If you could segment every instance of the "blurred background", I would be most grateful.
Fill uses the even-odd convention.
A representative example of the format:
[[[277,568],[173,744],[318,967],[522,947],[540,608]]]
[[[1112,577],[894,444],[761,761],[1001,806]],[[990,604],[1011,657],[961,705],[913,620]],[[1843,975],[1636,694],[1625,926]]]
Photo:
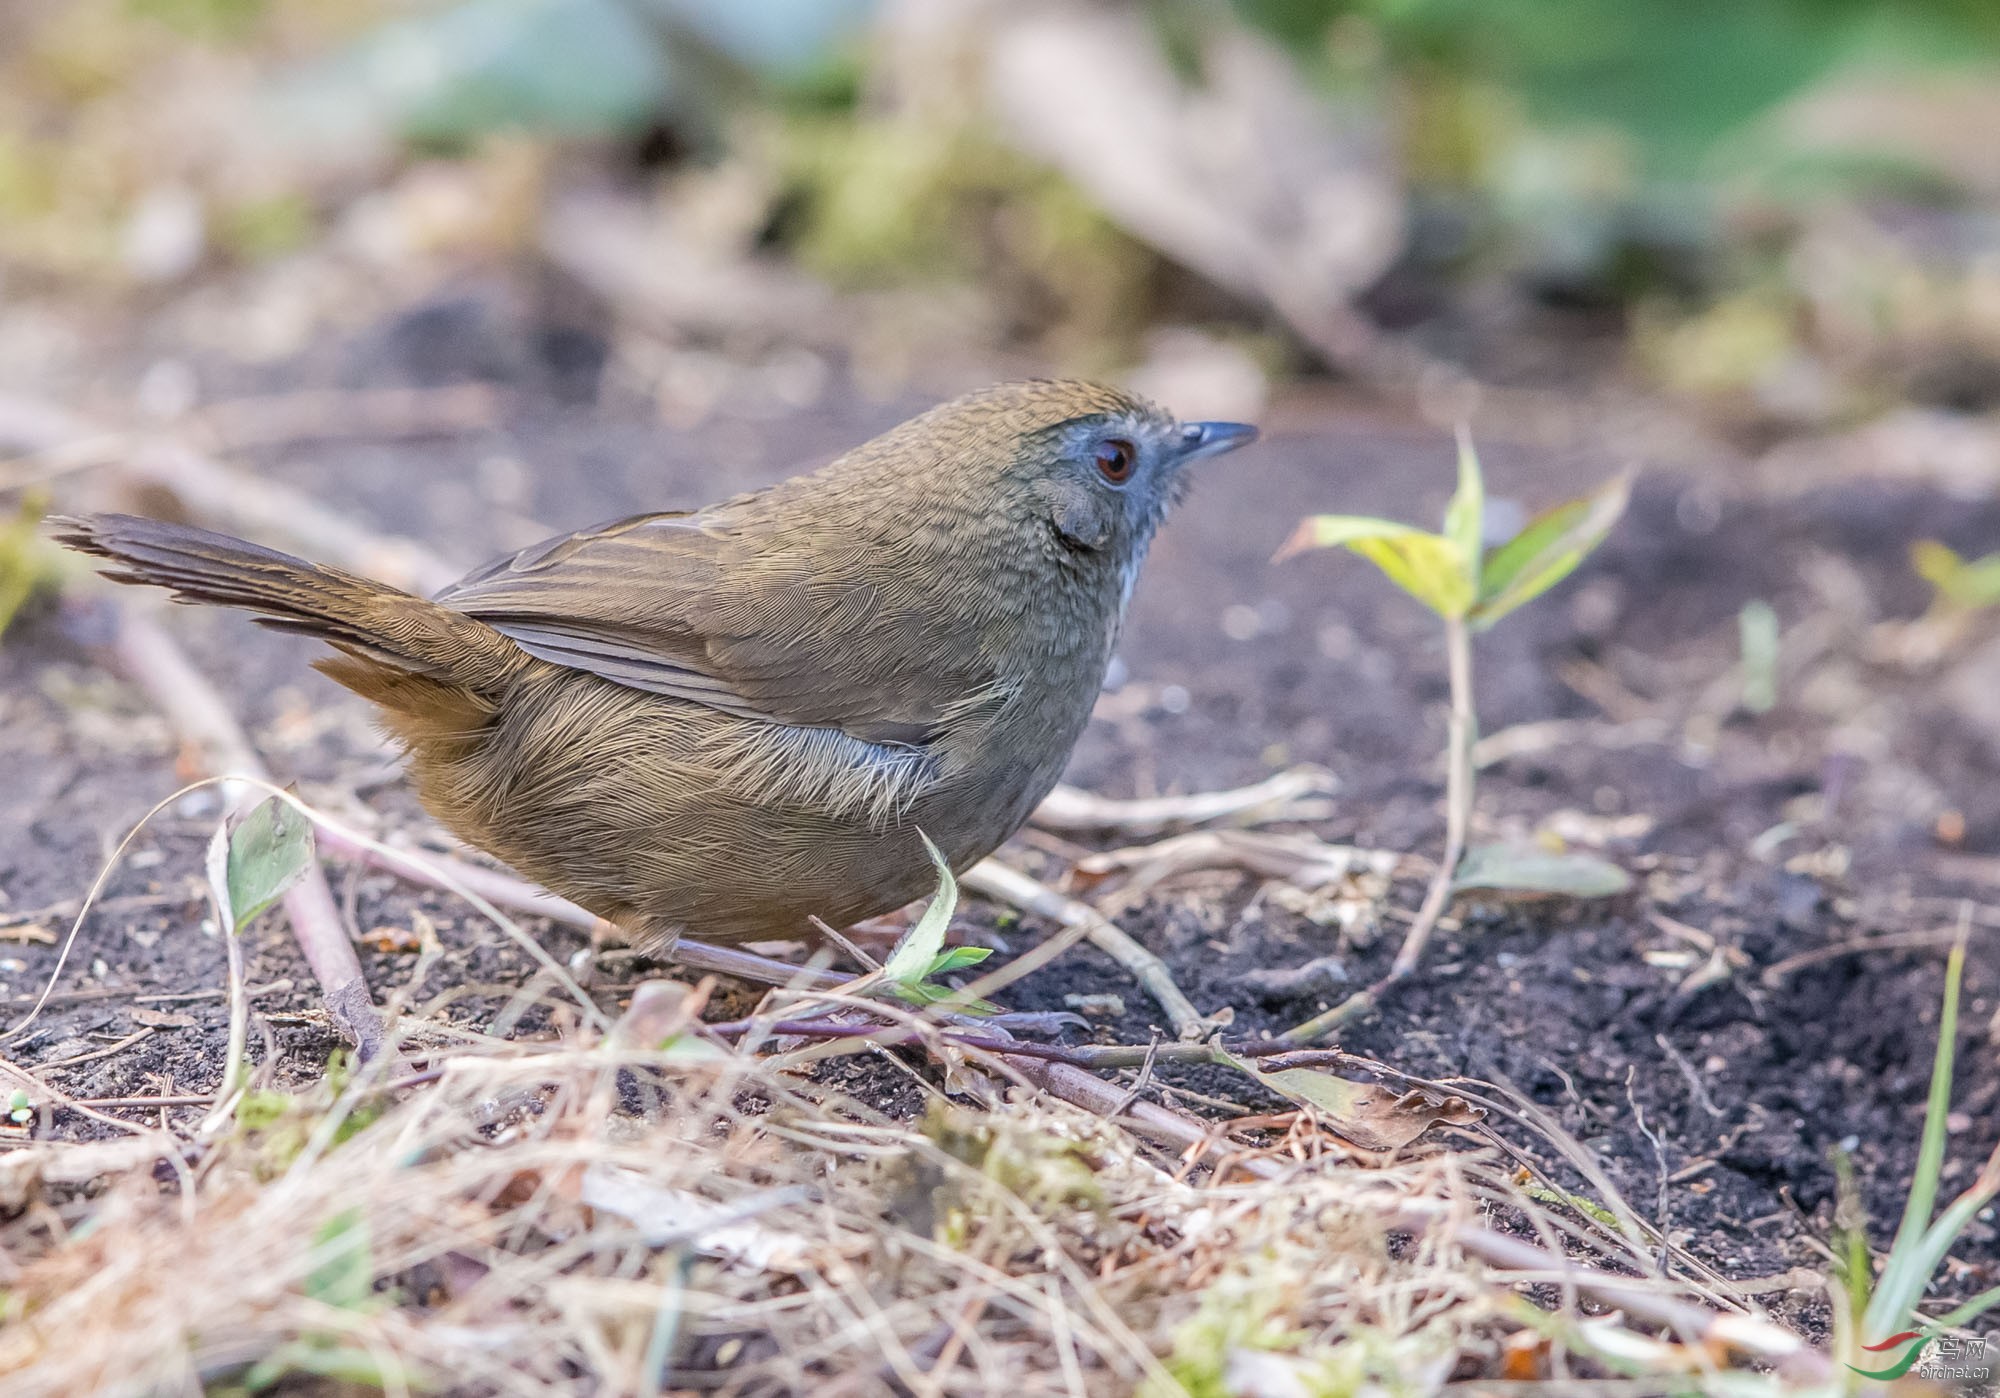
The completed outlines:
[[[877,398],[945,389],[1012,370],[1114,374],[1196,411],[1252,412],[1287,385],[1389,390],[1452,417],[1469,385],[1576,396],[1610,386],[1668,402],[1696,430],[1793,469],[1865,450],[1876,468],[1989,479],[2000,375],[2000,8],[1985,0],[1050,0],[12,0],[0,9],[0,376],[74,406],[105,395],[167,417],[246,374],[395,315],[406,366],[436,382],[534,375],[568,398],[638,394],[671,423],[697,422],[724,404],[810,404],[834,376]]]

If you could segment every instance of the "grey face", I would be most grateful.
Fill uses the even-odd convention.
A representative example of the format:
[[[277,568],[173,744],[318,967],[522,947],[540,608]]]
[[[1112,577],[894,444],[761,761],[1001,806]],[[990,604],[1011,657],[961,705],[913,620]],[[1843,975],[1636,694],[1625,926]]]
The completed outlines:
[[[1054,428],[1055,459],[1043,494],[1055,531],[1072,550],[1109,555],[1119,566],[1136,568],[1156,530],[1186,489],[1185,468],[1193,462],[1254,441],[1256,428],[1244,424],[1221,422],[1180,423],[1162,415],[1120,414],[1079,419]]]

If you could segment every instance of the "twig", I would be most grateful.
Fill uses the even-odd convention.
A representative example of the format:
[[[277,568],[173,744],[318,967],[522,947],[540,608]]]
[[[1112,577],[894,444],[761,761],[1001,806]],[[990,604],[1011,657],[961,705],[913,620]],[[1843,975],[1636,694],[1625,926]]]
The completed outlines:
[[[1880,934],[1853,939],[1794,955],[1772,964],[1762,971],[1759,979],[1765,986],[1777,986],[1793,972],[1845,956],[1880,951],[1925,949],[1952,945],[1960,934],[1956,927],[1930,930]]]
[[[212,844],[210,856],[211,901],[226,951],[226,992],[228,1008],[228,1028],[223,1072],[212,1109],[200,1125],[198,1135],[205,1136],[227,1124],[233,1112],[234,1098],[247,1076],[245,1066],[249,1012],[240,927],[233,924],[234,910],[223,908],[224,894],[213,886],[218,871],[217,846]],[[217,828],[215,839],[226,862],[229,827],[227,820]]]
[[[73,630],[87,639],[99,640],[93,648],[107,664],[139,687],[158,706],[206,774],[243,773],[269,782],[267,770],[220,695],[161,628],[128,605],[107,600],[89,606],[73,603],[66,608]],[[372,1004],[360,966],[323,873],[316,862],[283,898],[284,909],[337,1027],[366,1059],[381,1051],[386,1042],[383,1026]],[[254,789],[226,789],[232,806],[240,810],[258,798]]]
[[[1224,820],[1243,825],[1315,818],[1326,813],[1326,798],[1338,789],[1338,780],[1324,769],[1308,765],[1291,768],[1256,784],[1230,790],[1131,800],[1104,797],[1063,784],[1054,788],[1030,817],[1032,823],[1045,829],[1073,832],[1117,831],[1133,835],[1153,833],[1170,827],[1207,824]]]
[[[1577,719],[1556,719],[1512,725],[1479,739],[1471,749],[1474,768],[1481,770],[1516,758],[1574,746],[1587,746],[1614,751],[1663,743],[1671,738],[1670,726],[1661,719],[1646,717],[1618,723]]]
[[[1237,869],[1264,879],[1278,879],[1308,890],[1337,884],[1356,873],[1393,874],[1407,859],[1394,852],[1327,843],[1311,835],[1240,830],[1196,831],[1141,845],[1088,855],[1076,862],[1078,873],[1093,877],[1131,871],[1130,890],[1142,890],[1170,876],[1202,869]]]
[[[145,1025],[104,1048],[37,1065],[43,1071],[72,1067],[114,1056],[159,1032],[156,1027]]]
[[[1123,966],[1166,1013],[1178,1037],[1203,1038],[1222,1022],[1202,1015],[1176,986],[1165,963],[1087,905],[1062,894],[1024,874],[989,858],[962,876],[961,883],[967,889],[1037,915],[1047,917],[1068,928],[1081,928],[1092,944]]]
[[[152,1097],[148,1096],[83,1099],[75,1099],[72,1105],[94,1108],[148,1108],[210,1106],[218,1100],[214,1094],[185,1095]]]

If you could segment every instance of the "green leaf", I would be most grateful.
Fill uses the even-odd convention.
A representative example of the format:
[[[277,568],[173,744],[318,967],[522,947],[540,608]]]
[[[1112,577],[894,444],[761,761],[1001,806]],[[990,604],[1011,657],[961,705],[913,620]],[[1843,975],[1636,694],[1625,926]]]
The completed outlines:
[[[1527,1180],[1520,1184],[1521,1191],[1537,1201],[1571,1209],[1596,1221],[1608,1229],[1622,1231],[1623,1225],[1615,1212],[1588,1197],[1545,1185],[1533,1180]]]
[[[1482,471],[1467,428],[1461,425],[1458,432],[1458,485],[1447,508],[1443,534],[1459,552],[1469,591],[1475,597],[1480,594],[1485,502]]]
[[[17,513],[0,528],[0,636],[4,634],[21,609],[40,591],[55,586],[60,580],[58,555],[42,536],[39,526],[46,502],[37,491],[24,501]]]
[[[1741,701],[1744,708],[1752,714],[1767,714],[1778,702],[1778,679],[1781,636],[1779,620],[1769,604],[1759,599],[1745,604],[1739,613],[1739,634],[1742,686]]]
[[[289,804],[274,797],[266,800],[235,824],[227,836],[226,852],[218,848],[224,834],[220,830],[209,851],[209,876],[229,932],[239,931],[301,880],[313,863],[314,845],[311,823]]]
[[[947,1003],[953,1012],[985,1017],[1002,1013],[1002,1007],[990,1001],[966,998],[962,992],[951,987],[926,981],[900,982],[887,982],[886,989],[891,996],[908,1004],[921,1007]]]
[[[1964,610],[1977,610],[2000,603],[2000,553],[1986,555],[1976,561],[1968,561],[1947,546],[1934,540],[1921,540],[1911,546],[1910,559],[1913,569],[1935,589],[1937,605]]]
[[[318,1335],[283,1342],[244,1373],[243,1388],[253,1394],[267,1391],[292,1374],[335,1380],[347,1386],[386,1392],[428,1387],[423,1373],[406,1367],[399,1356]]]
[[[1453,892],[1474,892],[1582,899],[1612,897],[1626,892],[1633,885],[1630,875],[1615,865],[1591,855],[1575,852],[1553,852],[1531,845],[1495,843],[1469,847],[1453,879]]]
[[[350,1310],[363,1308],[376,1300],[372,1248],[368,1223],[360,1208],[348,1208],[328,1219],[313,1236],[312,1267],[304,1280],[305,1295],[329,1306]]]
[[[1463,617],[1475,597],[1458,546],[1446,538],[1391,521],[1359,516],[1324,515],[1306,518],[1277,556],[1281,559],[1311,548],[1344,547],[1370,560],[1393,582],[1444,618]]]
[[[1469,614],[1474,625],[1483,630],[1562,580],[1603,540],[1622,515],[1629,500],[1630,478],[1620,475],[1591,495],[1566,502],[1534,518],[1511,540],[1486,557],[1478,603]]]
[[[920,830],[917,834],[939,875],[939,886],[928,907],[916,925],[899,940],[882,968],[887,979],[905,985],[919,984],[940,956],[944,937],[958,902],[958,884],[947,862],[930,838]]]
[[[950,948],[935,958],[926,972],[925,979],[934,979],[946,973],[980,964],[992,955],[992,948],[972,946]]]
[[[1962,938],[1952,949],[1947,961],[1945,989],[1923,1131],[1906,1207],[1861,1325],[1865,1337],[1878,1339],[1901,1328],[1921,1298],[1929,1280],[1956,1237],[1999,1186],[1992,1161],[1976,1182],[1933,1224],[1930,1217],[1943,1172],[1965,950]],[[1970,1199],[1978,1200],[1969,1208],[1960,1208]]]

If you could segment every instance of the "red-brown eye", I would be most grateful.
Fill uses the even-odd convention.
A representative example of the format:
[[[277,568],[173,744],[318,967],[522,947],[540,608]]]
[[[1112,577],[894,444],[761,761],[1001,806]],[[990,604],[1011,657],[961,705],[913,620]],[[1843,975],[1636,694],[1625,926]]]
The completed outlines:
[[[1131,442],[1123,439],[1107,439],[1096,449],[1095,462],[1102,476],[1110,483],[1123,484],[1131,479],[1136,462],[1136,450]]]

